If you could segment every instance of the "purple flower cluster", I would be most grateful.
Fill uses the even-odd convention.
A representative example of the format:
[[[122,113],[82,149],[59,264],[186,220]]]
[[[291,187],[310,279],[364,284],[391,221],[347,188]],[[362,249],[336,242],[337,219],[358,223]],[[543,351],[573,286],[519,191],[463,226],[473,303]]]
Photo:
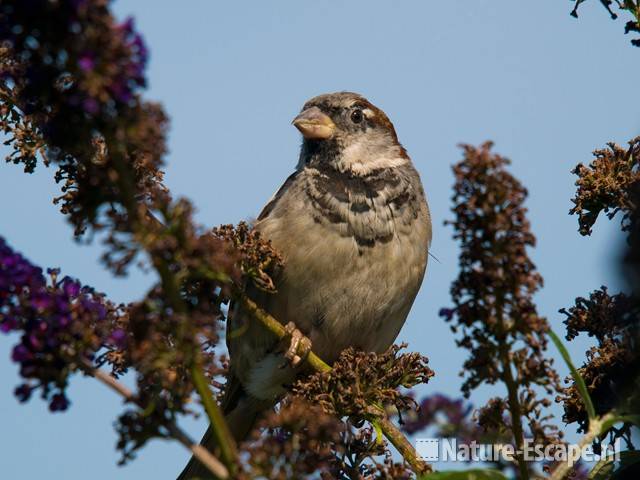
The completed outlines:
[[[31,264],[19,254],[12,251],[6,243],[4,239],[0,238],[0,305],[4,305],[12,295],[25,289],[30,289],[36,291],[46,286],[46,283],[41,268],[36,267]],[[13,329],[14,321],[11,317],[0,316],[0,330],[6,333]]]
[[[0,236],[0,330],[5,333],[16,332],[21,334],[19,343],[14,346],[11,357],[20,367],[20,374],[25,381],[13,392],[20,401],[27,401],[35,389],[41,388],[43,399],[48,400],[50,411],[63,411],[69,406],[65,391],[69,375],[75,371],[91,364],[96,354],[104,345],[121,346],[127,338],[122,330],[113,327],[115,308],[91,289],[68,277],[58,280],[58,270],[48,270],[51,281],[47,281],[42,269],[33,265],[21,255],[12,250]]]
[[[77,62],[81,75],[85,77],[85,83],[88,87],[94,83],[92,79],[98,77],[106,79],[105,84],[107,97],[89,88],[85,94],[82,103],[82,108],[87,114],[94,115],[98,114],[102,108],[101,104],[110,99],[119,104],[129,104],[134,97],[136,90],[146,86],[145,70],[149,55],[148,50],[141,35],[135,31],[135,26],[133,18],[129,17],[123,23],[111,25],[113,44],[117,46],[110,55],[90,50],[85,50],[78,55]]]
[[[144,73],[148,59],[149,53],[142,36],[134,29],[134,22],[133,18],[129,17],[121,24],[116,27],[117,34],[121,37],[123,45],[129,50],[129,56],[123,57],[119,76],[115,77],[109,87],[114,99],[123,103],[128,103],[133,97],[135,89],[146,86],[146,80]]]
[[[133,18],[129,17],[122,23],[111,26],[113,44],[118,46],[110,55],[89,50],[82,51],[77,58],[77,64],[82,75],[86,77],[86,85],[93,85],[92,77],[100,77],[108,80],[105,82],[107,97],[95,93],[90,88],[82,101],[82,107],[87,114],[94,115],[100,113],[101,103],[110,99],[120,104],[129,104],[134,97],[136,90],[146,86],[145,70],[149,55],[148,50],[140,33],[136,32]]]
[[[18,84],[25,97],[24,105],[44,109],[37,102],[62,102],[69,110],[58,114],[63,125],[68,121],[67,115],[77,115],[80,122],[86,116],[112,116],[119,107],[133,105],[137,90],[147,85],[144,73],[149,54],[142,37],[135,29],[134,21],[130,18],[119,24],[105,7],[105,0],[68,0],[63,2],[6,0],[0,7],[0,42],[12,49],[17,58],[29,58],[29,65],[8,76],[14,83]]]

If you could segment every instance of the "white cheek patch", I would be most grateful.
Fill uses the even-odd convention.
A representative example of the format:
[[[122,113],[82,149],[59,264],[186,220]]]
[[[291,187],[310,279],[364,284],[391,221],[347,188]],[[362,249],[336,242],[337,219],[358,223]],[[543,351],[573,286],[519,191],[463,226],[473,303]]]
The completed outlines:
[[[384,168],[389,168],[398,167],[407,163],[406,159],[399,157],[395,158],[380,158],[362,163],[358,162],[353,164],[351,167],[351,171],[355,174],[364,175],[372,171]]]
[[[366,142],[357,142],[346,147],[342,153],[338,166],[341,171],[350,171],[357,175],[366,175],[372,171],[384,168],[389,168],[398,167],[407,163],[408,159],[401,157],[397,148],[385,149],[381,151],[379,144]]]

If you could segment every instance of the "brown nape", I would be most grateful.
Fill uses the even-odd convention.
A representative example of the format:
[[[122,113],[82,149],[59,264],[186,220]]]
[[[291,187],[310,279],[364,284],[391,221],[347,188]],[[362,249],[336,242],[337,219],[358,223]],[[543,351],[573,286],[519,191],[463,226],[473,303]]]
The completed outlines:
[[[366,99],[361,96],[361,102],[364,108],[367,108],[371,110],[375,113],[374,122],[390,132],[393,136],[396,142],[398,142],[398,138],[394,127],[392,123],[384,112]]]

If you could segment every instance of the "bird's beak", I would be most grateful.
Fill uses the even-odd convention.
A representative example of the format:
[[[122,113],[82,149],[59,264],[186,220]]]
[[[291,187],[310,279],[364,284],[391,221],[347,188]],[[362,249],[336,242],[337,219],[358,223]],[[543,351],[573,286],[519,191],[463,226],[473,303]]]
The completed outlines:
[[[323,113],[319,108],[314,106],[305,110],[295,117],[292,123],[302,134],[307,139],[327,139],[332,136],[336,127],[334,123],[329,116]]]

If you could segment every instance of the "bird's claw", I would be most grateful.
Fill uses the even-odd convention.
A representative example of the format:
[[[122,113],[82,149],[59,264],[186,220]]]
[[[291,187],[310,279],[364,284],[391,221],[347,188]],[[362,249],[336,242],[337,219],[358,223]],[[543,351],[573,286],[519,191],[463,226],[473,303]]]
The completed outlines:
[[[283,366],[283,368],[289,365],[295,368],[299,367],[306,359],[311,349],[312,345],[311,340],[300,331],[293,322],[289,322],[285,327],[286,335],[284,339],[290,338],[290,343],[284,355],[287,360]]]

